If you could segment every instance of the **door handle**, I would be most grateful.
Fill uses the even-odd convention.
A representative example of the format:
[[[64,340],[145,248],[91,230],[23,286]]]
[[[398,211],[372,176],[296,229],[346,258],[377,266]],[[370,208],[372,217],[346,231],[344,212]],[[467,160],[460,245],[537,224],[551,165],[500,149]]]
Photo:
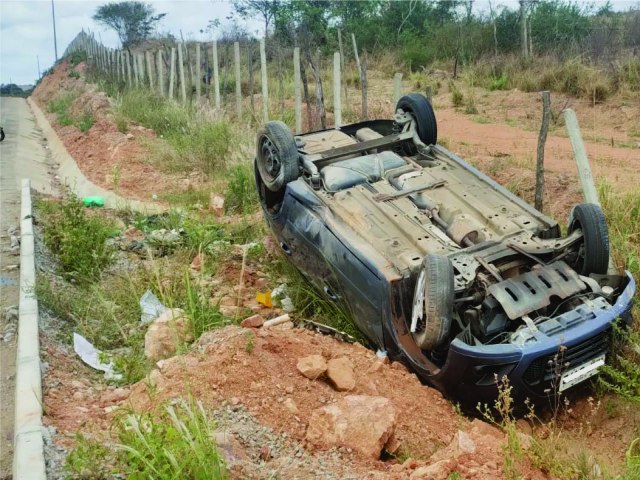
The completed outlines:
[[[287,255],[291,255],[291,249],[286,243],[282,242],[280,242],[280,246],[283,252]]]
[[[324,292],[330,300],[335,301],[339,300],[339,296],[334,293],[328,286],[324,286],[323,290]]]

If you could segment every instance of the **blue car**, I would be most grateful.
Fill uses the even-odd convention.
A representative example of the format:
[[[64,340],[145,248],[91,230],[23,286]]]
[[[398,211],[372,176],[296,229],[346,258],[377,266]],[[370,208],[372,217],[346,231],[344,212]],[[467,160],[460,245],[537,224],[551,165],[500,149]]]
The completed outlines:
[[[516,399],[528,398],[538,406],[595,375],[610,356],[613,322],[630,324],[635,282],[629,274],[620,274],[610,265],[608,231],[604,214],[597,204],[577,204],[572,210],[564,237],[558,224],[437,143],[437,123],[429,100],[416,93],[400,98],[393,119],[368,121],[294,136],[283,122],[268,122],[258,133],[254,168],[257,189],[266,221],[290,260],[327,299],[345,308],[371,345],[387,351],[391,359],[404,362],[418,376],[461,404],[470,407],[496,399],[499,383],[506,376]]]

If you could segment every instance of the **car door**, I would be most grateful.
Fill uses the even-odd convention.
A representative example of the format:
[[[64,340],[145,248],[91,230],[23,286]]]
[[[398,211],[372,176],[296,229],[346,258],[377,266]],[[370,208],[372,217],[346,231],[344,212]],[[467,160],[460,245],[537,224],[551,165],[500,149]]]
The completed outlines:
[[[291,258],[294,263],[326,298],[347,308],[359,329],[374,343],[382,346],[382,330],[381,323],[382,301],[384,297],[383,282],[369,267],[363,263],[347,244],[339,239],[322,218],[328,214],[324,205],[315,203],[311,205],[303,203],[305,199],[292,195],[287,195],[287,205],[286,222],[282,231],[283,249]]]

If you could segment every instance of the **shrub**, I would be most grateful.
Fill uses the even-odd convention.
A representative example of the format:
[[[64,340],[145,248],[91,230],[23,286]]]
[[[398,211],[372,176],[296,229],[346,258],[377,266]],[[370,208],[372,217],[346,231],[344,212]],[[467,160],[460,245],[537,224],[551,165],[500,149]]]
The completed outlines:
[[[56,119],[59,125],[64,126],[69,126],[73,124],[73,119],[69,113],[69,109],[71,105],[78,96],[75,92],[73,93],[69,93],[58,95],[48,103],[48,111],[56,114]]]
[[[251,166],[243,165],[238,165],[231,170],[229,180],[225,194],[225,208],[228,213],[249,213],[257,208],[258,201],[253,176],[253,170]]]
[[[145,478],[168,479],[187,478],[197,480],[214,480],[228,478],[226,468],[215,443],[215,424],[208,416],[200,402],[195,403],[182,401],[175,405],[166,405],[156,417],[153,413],[130,414],[120,417],[117,428],[120,443],[115,447],[123,453],[125,466],[130,473],[129,478]]]
[[[98,278],[102,272],[113,260],[113,248],[107,245],[106,241],[114,232],[114,226],[100,217],[87,215],[80,199],[68,190],[65,196],[61,201],[42,202],[40,206],[43,214],[40,220],[43,225],[45,245],[58,257],[60,271],[66,279],[73,279],[79,282],[90,282]]]

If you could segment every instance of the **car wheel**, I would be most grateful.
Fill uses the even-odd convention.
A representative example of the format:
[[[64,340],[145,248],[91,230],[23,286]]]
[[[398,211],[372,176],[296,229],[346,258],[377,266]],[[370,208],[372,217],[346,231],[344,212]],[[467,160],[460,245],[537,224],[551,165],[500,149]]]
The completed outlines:
[[[453,310],[454,280],[453,266],[447,257],[429,254],[424,257],[416,284],[412,309],[412,327],[415,322],[415,330],[412,334],[415,342],[422,350],[433,350],[443,345],[448,339],[450,331]]]
[[[573,209],[569,218],[567,233],[570,234],[577,229],[581,229],[583,236],[583,242],[572,266],[577,272],[583,275],[596,274],[606,274],[609,262],[609,239],[607,223],[603,212],[600,206],[595,204],[578,204]]]
[[[269,190],[276,192],[280,190],[288,183],[298,178],[299,174],[299,157],[294,137],[290,129],[282,121],[270,121],[265,124],[258,134],[256,160],[259,173],[264,184]]]
[[[396,106],[396,110],[401,109],[406,113],[410,113],[415,119],[418,136],[423,143],[427,145],[435,145],[437,142],[437,123],[433,109],[427,98],[420,94],[413,93],[402,97],[398,102]]]
[[[1,129],[0,127],[0,142],[4,140],[5,136],[5,134],[2,127]]]

